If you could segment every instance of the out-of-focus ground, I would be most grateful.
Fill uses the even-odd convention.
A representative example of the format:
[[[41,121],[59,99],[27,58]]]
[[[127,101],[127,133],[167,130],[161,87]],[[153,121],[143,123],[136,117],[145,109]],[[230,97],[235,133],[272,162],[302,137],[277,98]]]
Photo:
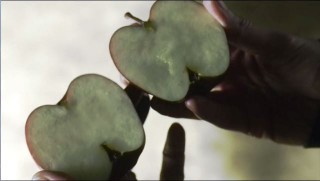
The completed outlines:
[[[24,128],[26,120],[31,111],[40,105],[57,103],[62,97],[72,79],[86,73],[95,73],[103,75],[119,83],[119,74],[113,64],[108,49],[108,43],[112,33],[120,27],[131,23],[131,21],[124,18],[124,13],[128,11],[144,20],[148,18],[149,10],[153,2],[147,1],[135,2],[131,1],[81,2],[41,2],[1,2],[1,125],[1,180],[11,180],[30,179],[34,173],[40,170],[36,165],[29,152],[25,141]],[[156,111],[151,111],[148,119],[144,126],[147,138],[145,148],[134,170],[139,179],[158,179],[161,163],[162,152],[167,130],[174,121],[180,122],[186,130],[187,137],[185,175],[185,179],[316,179],[320,179],[320,150],[308,150],[298,147],[280,145],[264,140],[257,140],[239,133],[231,133],[220,129],[203,121],[196,121],[181,119],[177,120],[159,115]]]

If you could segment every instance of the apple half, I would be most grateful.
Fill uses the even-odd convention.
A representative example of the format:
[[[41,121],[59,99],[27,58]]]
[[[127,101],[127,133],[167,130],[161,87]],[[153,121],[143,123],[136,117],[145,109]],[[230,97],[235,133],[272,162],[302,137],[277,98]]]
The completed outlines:
[[[78,77],[72,81],[63,99],[56,105],[48,105],[42,106],[34,110],[28,118],[26,125],[26,139],[28,147],[34,159],[39,166],[46,170],[56,171],[65,173],[77,180],[103,180],[121,177],[136,164],[137,160],[143,149],[145,142],[145,135],[141,122],[133,104],[128,96],[117,84],[102,76],[94,74],[89,74]]]
[[[145,22],[135,17],[128,13],[125,15],[139,22],[132,25],[121,28],[114,33],[110,41],[109,47],[112,58],[116,66],[123,76],[138,87],[155,96],[167,101],[176,101],[183,100],[188,92],[190,84],[197,80],[192,78],[205,77],[218,77],[224,73],[228,67],[229,63],[229,51],[225,32],[218,22],[209,14],[203,4],[195,1],[156,1],[151,8],[149,20]]]

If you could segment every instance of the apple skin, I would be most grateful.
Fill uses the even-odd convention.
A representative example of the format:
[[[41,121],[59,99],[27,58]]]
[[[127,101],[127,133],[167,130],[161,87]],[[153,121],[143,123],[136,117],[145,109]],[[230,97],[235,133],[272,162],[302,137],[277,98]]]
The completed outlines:
[[[189,89],[192,84],[189,80],[189,70],[196,73],[203,80],[209,77],[218,79],[227,70],[229,63],[229,51],[226,36],[222,27],[207,11],[202,3],[193,1],[156,1],[153,5],[150,11],[150,17],[148,21],[144,22],[130,15],[130,17],[139,22],[119,29],[112,36],[109,46],[111,56],[117,68],[125,78],[138,87],[151,94],[161,99],[172,102],[181,101],[188,95]],[[162,17],[167,13],[169,17]],[[197,21],[197,25],[193,24]]]
[[[136,96],[137,92],[133,93],[127,90],[133,96],[139,97],[139,99],[136,99],[136,108],[141,109],[145,111],[143,115],[137,115],[134,109],[134,104],[120,87],[108,79],[98,75],[93,74],[90,74],[77,77],[70,85],[67,92],[60,102],[56,105],[48,105],[42,106],[36,109],[32,112],[28,118],[25,129],[27,145],[32,156],[36,163],[42,168],[46,170],[58,171],[59,172],[64,172],[69,175],[73,178],[79,180],[87,180],[89,179],[98,180],[115,179],[120,178],[128,172],[136,163],[144,147],[145,143],[145,138],[144,133],[141,122],[145,120],[140,120],[138,116],[139,116],[145,119],[150,105],[149,97],[145,95],[141,96]],[[87,177],[87,173],[82,173],[81,171],[77,171],[70,173],[70,169],[77,169],[77,165],[73,165],[72,168],[63,169],[52,168],[50,160],[49,162],[40,158],[39,150],[51,151],[46,148],[42,148],[37,145],[34,141],[38,141],[42,139],[48,139],[45,131],[40,129],[38,132],[34,132],[35,124],[40,122],[33,123],[39,118],[35,118],[42,109],[51,108],[58,108],[63,107],[67,109],[71,109],[73,103],[77,103],[73,99],[75,93],[69,90],[78,82],[84,79],[88,79],[87,82],[91,79],[103,81],[108,84],[107,87],[109,86],[113,87],[113,91],[115,90],[120,92],[119,95],[122,96],[123,103],[127,108],[123,110],[132,109],[131,113],[135,118],[141,126],[138,131],[142,133],[142,141],[140,146],[134,150],[123,152],[122,156],[118,152],[111,149],[107,145],[102,145],[101,149],[105,149],[105,159],[110,159],[111,163],[111,169],[101,170],[100,168],[99,176],[93,176]],[[89,165],[89,168],[86,165],[80,168],[82,169],[86,169],[82,172],[89,172],[91,171],[96,172],[90,167],[95,167],[95,165]],[[52,148],[60,149],[54,145],[48,145]],[[81,146],[75,151],[76,152],[81,150]],[[119,110],[119,113],[113,113],[116,114],[122,114],[121,110]],[[38,139],[37,140],[38,136],[42,138]],[[69,145],[73,147],[72,143]],[[46,121],[45,119],[40,121]],[[49,159],[54,159],[52,158],[46,158]],[[58,136],[60,134],[55,134]],[[44,132],[42,136],[41,134]]]

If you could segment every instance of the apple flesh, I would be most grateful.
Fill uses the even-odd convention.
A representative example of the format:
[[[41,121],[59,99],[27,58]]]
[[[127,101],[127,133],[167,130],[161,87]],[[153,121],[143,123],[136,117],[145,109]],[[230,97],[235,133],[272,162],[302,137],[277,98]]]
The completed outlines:
[[[130,99],[124,91],[116,84],[107,78],[93,74],[81,76],[72,81],[63,99],[56,105],[47,105],[39,107],[30,114],[26,124],[26,141],[31,154],[38,165],[44,169],[66,173],[76,180],[104,180],[112,178],[118,178],[122,176],[136,164],[138,158],[141,153],[145,143],[145,134],[140,120]]]
[[[184,99],[188,92],[191,83],[189,75],[190,70],[200,77],[209,77],[213,78],[222,75],[226,70],[229,64],[229,52],[226,37],[223,29],[215,19],[208,13],[203,4],[193,1],[156,1],[151,8],[149,21],[144,22],[128,13],[127,16],[139,22],[134,25],[123,27],[116,31],[113,35],[110,42],[110,52],[114,62],[119,71],[132,83],[149,93],[166,101],[179,101]]]

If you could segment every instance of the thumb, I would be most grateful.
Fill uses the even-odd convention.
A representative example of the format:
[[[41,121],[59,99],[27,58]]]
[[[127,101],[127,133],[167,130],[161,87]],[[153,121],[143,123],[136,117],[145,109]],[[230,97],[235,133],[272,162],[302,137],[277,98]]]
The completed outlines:
[[[241,18],[235,15],[226,5],[223,1],[215,1],[204,1],[204,5],[210,14],[224,27],[229,43],[241,49],[252,53],[259,54],[263,54],[270,55],[270,53],[274,54],[282,50],[287,47],[291,39],[290,36],[279,32],[263,29],[252,25],[252,24],[249,20]]]
[[[247,132],[248,128],[247,120],[242,118],[244,118],[243,112],[236,106],[236,104],[234,101],[227,98],[223,95],[218,95],[214,95],[216,100],[211,99],[206,97],[196,96],[189,99],[185,102],[186,107],[195,114],[198,118],[209,122],[219,127],[224,129],[243,132]]]

